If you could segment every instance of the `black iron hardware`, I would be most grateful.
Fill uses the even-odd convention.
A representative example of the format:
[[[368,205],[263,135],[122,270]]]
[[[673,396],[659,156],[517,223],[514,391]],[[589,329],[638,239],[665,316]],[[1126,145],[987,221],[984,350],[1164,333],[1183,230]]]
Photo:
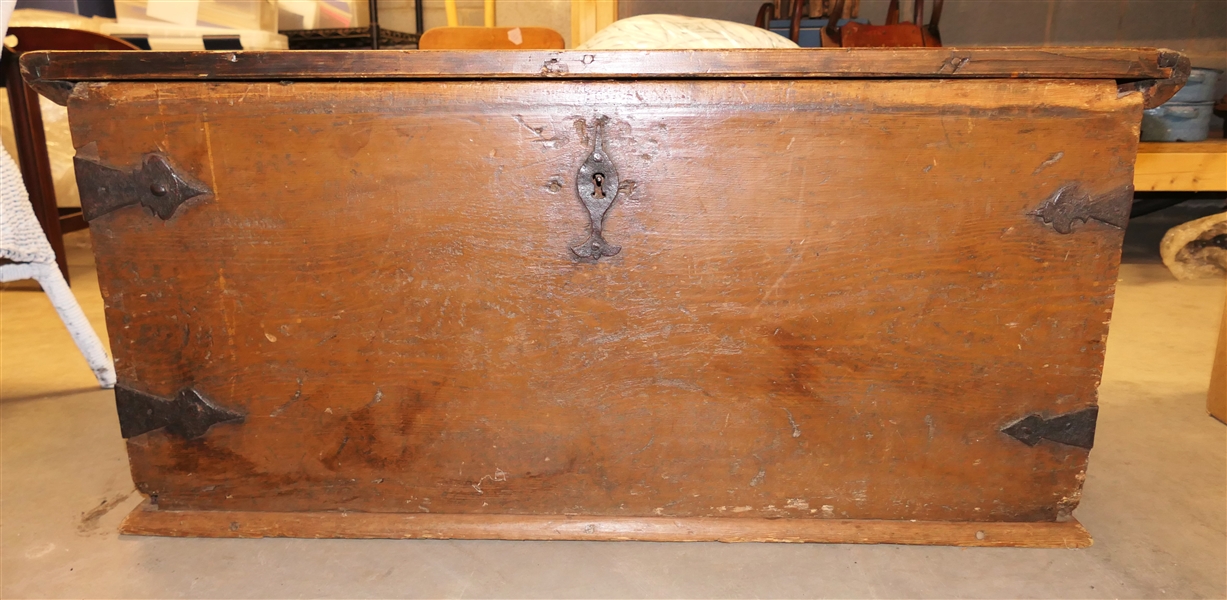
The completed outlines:
[[[1085,409],[1068,414],[1045,418],[1038,414],[1032,414],[1001,429],[1002,432],[1030,446],[1034,446],[1044,439],[1057,443],[1089,449],[1093,446],[1098,411],[1098,407],[1090,407]]]
[[[1093,220],[1122,229],[1127,225],[1133,198],[1133,185],[1123,186],[1105,194],[1095,197],[1078,183],[1074,182],[1065,184],[1050,196],[1032,215],[1040,218],[1043,222],[1051,224],[1054,230],[1062,234],[1070,234],[1074,229],[1075,223],[1079,221],[1084,223]]]
[[[603,121],[598,121],[596,128],[592,151],[577,173],[577,193],[589,216],[591,231],[590,235],[584,243],[571,249],[579,257],[593,260],[616,255],[622,248],[609,244],[603,237],[603,221],[618,196],[619,177],[617,171],[603,144]]]
[[[122,437],[126,439],[164,428],[168,433],[190,440],[204,436],[212,426],[221,423],[243,422],[244,415],[216,404],[192,387],[181,389],[171,400],[135,390],[118,384],[114,389]]]
[[[152,210],[155,215],[164,220],[171,218],[181,204],[190,199],[212,193],[207,186],[175,168],[166,156],[157,152],[146,154],[139,169],[127,171],[105,164],[92,155],[96,155],[96,148],[91,145],[82,148],[74,159],[84,218],[89,221],[125,206],[140,204]]]

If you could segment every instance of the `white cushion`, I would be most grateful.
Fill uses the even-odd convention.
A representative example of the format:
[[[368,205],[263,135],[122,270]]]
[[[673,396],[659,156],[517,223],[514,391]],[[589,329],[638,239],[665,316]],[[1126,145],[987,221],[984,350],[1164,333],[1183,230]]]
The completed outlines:
[[[616,21],[576,48],[580,50],[596,49],[617,50],[755,48],[798,48],[797,44],[784,37],[761,28],[733,22],[712,19],[658,14],[636,16]]]

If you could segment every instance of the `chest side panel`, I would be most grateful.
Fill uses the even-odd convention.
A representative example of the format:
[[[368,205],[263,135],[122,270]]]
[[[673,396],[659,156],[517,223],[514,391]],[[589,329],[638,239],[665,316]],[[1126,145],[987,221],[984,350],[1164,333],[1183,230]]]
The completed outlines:
[[[146,153],[159,152],[211,192],[187,200],[165,221],[140,205],[115,209],[91,222],[120,384],[167,399],[188,386],[245,418],[188,441],[161,428],[128,440],[135,480],[166,507],[247,510],[349,510],[478,513],[1001,520],[1048,520],[1076,506],[1088,450],[1041,439],[1032,447],[1000,431],[1028,415],[1059,416],[1094,406],[1123,231],[1103,202],[1130,184],[1140,108],[1136,98],[1117,98],[1113,82],[985,81],[415,82],[343,84],[101,84],[79,87],[72,103],[75,142],[108,165],[136,168]],[[602,229],[619,253],[592,261],[572,251],[589,236],[589,216],[576,194],[577,177],[599,130],[621,184]]]

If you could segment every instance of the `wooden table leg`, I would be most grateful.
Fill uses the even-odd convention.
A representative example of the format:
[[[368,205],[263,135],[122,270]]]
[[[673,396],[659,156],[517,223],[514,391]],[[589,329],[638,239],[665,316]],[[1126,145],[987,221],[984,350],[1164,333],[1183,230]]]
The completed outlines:
[[[1227,423],[1227,300],[1224,309],[1212,372],[1207,404],[1208,413],[1223,422]]]

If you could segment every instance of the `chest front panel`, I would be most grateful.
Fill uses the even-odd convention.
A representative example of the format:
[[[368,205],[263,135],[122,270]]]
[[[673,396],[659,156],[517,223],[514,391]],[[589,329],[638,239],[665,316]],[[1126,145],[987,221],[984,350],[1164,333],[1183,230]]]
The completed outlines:
[[[120,384],[165,399],[188,387],[243,418],[189,439],[160,428],[128,439],[134,479],[166,509],[249,510],[973,520],[1051,520],[1076,506],[1088,449],[1038,438],[1033,446],[1001,431],[1030,415],[1065,416],[1094,407],[1122,235],[1118,198],[1131,179],[1141,101],[1115,95],[1115,82],[1042,80],[674,81],[143,83],[80,85],[70,104],[75,144],[109,166],[132,170],[154,151],[209,192],[185,200],[165,221],[140,204],[117,208],[90,222]],[[617,185],[597,195],[586,163],[596,151],[616,170]],[[595,222],[614,253],[584,256]],[[580,199],[613,193],[602,220]]]

